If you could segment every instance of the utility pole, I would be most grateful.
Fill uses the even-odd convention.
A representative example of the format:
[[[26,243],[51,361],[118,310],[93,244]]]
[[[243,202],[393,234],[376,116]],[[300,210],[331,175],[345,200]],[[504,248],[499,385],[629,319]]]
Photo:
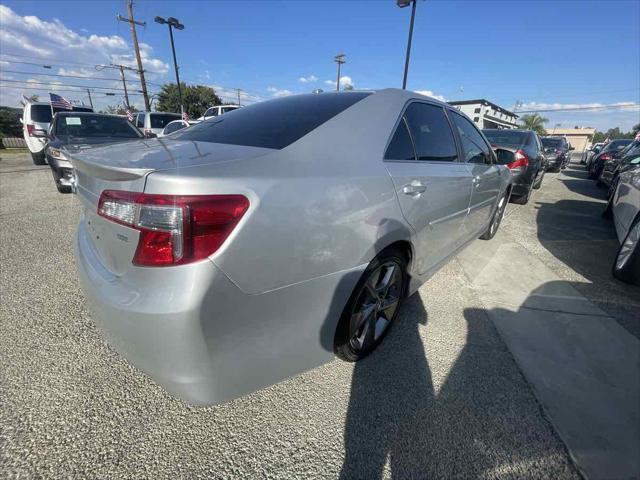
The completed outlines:
[[[134,20],[133,13],[133,0],[129,0],[128,5],[128,19],[118,14],[116,18],[117,20],[129,23],[132,35],[134,48],[136,55],[138,69],[146,111],[150,111],[150,106],[144,73],[137,37],[135,25],[146,26],[146,22],[142,22]]]
[[[340,89],[340,77],[341,65],[345,63],[346,63],[345,56],[345,54],[339,54],[334,57],[334,62],[338,63],[337,64],[337,81],[336,90],[339,91]]]
[[[404,70],[403,83],[402,90],[406,89],[406,87],[410,57],[410,53],[411,47],[414,22],[415,17],[416,7],[417,0],[397,0],[397,5],[402,8],[412,5],[411,17],[410,22],[409,34],[406,52],[405,66]]]
[[[179,75],[179,70],[176,57],[173,34],[173,28],[180,30],[184,30],[184,25],[179,22],[179,20],[173,17],[169,17],[166,19],[157,15],[154,19],[155,22],[159,24],[167,24],[169,29],[171,46],[172,50],[174,64],[174,68],[176,77],[176,81],[178,89],[179,99],[180,103],[181,115],[184,115],[184,107],[183,103],[181,85]]]
[[[113,66],[118,67],[120,72],[124,90],[125,100],[126,105],[128,110],[130,110],[130,105],[127,88],[125,79],[124,70],[124,66],[122,65],[113,65],[112,63]]]
[[[92,99],[90,89],[87,88],[88,97],[89,99],[90,105],[93,110],[94,107],[92,101]]]
[[[241,106],[241,99],[240,95],[241,89],[237,88],[236,91],[237,89],[238,105],[239,106]]]

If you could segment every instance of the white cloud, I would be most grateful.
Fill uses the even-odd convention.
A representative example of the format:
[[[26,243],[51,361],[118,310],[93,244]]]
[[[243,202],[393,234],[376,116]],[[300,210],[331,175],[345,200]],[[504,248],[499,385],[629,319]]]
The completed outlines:
[[[340,79],[340,84],[341,88],[343,88],[348,85],[352,87],[354,87],[355,86],[350,76],[341,76]],[[330,80],[325,80],[325,84],[329,85],[336,86],[336,81]]]
[[[415,90],[414,92],[422,95],[434,98],[441,101],[446,101],[444,96],[440,95],[436,95],[433,91],[429,90]]]
[[[605,105],[611,105],[616,107],[620,107],[620,109],[639,109],[638,102],[619,102],[608,104],[604,104],[595,102],[589,103],[544,103],[532,102],[524,103],[518,107],[518,111],[535,110],[548,110],[571,109],[575,110],[580,109],[586,111],[602,111]]]
[[[318,79],[319,78],[314,75],[310,75],[306,77],[303,77],[305,76],[299,77],[298,81],[302,83],[312,83],[317,81]]]
[[[271,93],[273,97],[283,97],[288,96],[293,94],[293,92],[289,90],[285,89],[279,89],[275,87],[268,87],[266,90]]]
[[[70,100],[89,100],[84,92],[63,92],[74,88],[67,86],[54,86],[61,83],[121,88],[122,84],[117,80],[119,73],[110,69],[98,71],[90,65],[118,63],[138,69],[131,44],[120,35],[103,36],[91,33],[83,29],[77,32],[67,27],[58,19],[47,21],[34,16],[21,16],[5,5],[0,5],[0,39],[3,67],[6,62],[17,70],[17,64],[13,64],[10,60],[17,60],[56,65],[74,64],[73,68],[58,68],[57,74],[114,78],[114,81],[106,80],[76,79],[58,77],[55,82],[49,77],[35,75],[37,73],[54,73],[41,71],[34,72],[32,81],[45,82],[53,86],[35,84],[27,90],[18,84],[2,88],[0,94],[0,105],[18,105],[23,92],[27,95],[38,94],[42,98],[46,98],[48,91],[57,90]],[[141,42],[140,49],[147,80],[152,81],[162,79],[169,71],[168,63],[154,57],[152,47]],[[131,102],[139,108],[143,106],[142,97],[134,94],[140,90],[138,77],[132,71],[126,74],[131,96]],[[101,108],[107,104],[122,103],[123,93],[116,92],[116,96],[108,97],[96,92],[105,90],[96,89],[93,99],[96,107]],[[153,92],[158,88],[152,85],[148,85],[149,92]],[[20,66],[20,71],[32,67]],[[76,64],[89,64],[82,67]],[[33,58],[22,58],[26,55]]]

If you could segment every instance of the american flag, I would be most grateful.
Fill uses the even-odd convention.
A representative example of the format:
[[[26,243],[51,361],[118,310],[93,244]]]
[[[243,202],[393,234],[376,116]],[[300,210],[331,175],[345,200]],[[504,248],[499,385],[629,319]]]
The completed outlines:
[[[73,110],[73,105],[69,101],[62,97],[56,94],[50,93],[50,103],[53,108],[58,108],[68,110]]]
[[[128,109],[126,110],[126,114],[128,121],[133,122],[134,116],[132,112]]]

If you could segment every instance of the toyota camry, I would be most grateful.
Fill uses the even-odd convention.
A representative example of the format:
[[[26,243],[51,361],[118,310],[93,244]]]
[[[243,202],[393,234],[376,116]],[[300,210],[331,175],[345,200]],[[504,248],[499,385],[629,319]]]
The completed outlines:
[[[76,238],[75,253],[79,276],[93,317],[112,346],[171,393],[196,405],[219,403],[276,382],[337,357],[355,362],[375,350],[396,319],[401,303],[458,251],[479,237],[487,240],[495,236],[510,196],[511,173],[500,164],[485,137],[466,116],[445,103],[404,90],[388,89],[374,92],[357,91],[298,95],[257,103],[208,120],[167,137],[96,148],[71,156],[75,177],[73,186],[83,208]]]

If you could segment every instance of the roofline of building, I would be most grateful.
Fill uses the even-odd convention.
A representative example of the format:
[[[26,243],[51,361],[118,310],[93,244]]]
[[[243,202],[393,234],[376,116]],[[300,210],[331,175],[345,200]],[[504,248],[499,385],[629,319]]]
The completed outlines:
[[[453,101],[447,102],[451,105],[458,105],[479,104],[483,104],[492,106],[493,108],[497,110],[515,117],[518,118],[520,117],[516,114],[494,103],[485,99],[472,99],[474,100],[469,100]]]

